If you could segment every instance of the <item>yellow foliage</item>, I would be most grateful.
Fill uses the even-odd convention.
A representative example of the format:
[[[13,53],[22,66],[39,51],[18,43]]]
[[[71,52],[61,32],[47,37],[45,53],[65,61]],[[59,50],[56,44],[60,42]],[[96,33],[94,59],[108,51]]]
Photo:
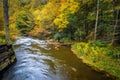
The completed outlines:
[[[5,31],[0,31],[0,36],[5,36]]]
[[[1,0],[0,3],[0,31],[4,29],[4,21],[3,18],[4,20],[3,13],[3,6]]]
[[[101,51],[102,53],[102,49],[96,46],[97,47],[91,46],[87,43],[83,42],[76,44],[76,49],[80,51],[80,53],[85,54],[92,54],[96,55],[100,53]]]
[[[40,21],[41,20],[40,16],[37,16],[35,19],[35,21]]]
[[[41,26],[40,25],[36,25],[33,30],[32,29],[30,33],[29,31],[29,35],[36,36],[37,35],[45,29]]]
[[[40,14],[40,10],[38,9],[34,11],[33,14],[35,17],[39,15]]]
[[[11,39],[16,39],[16,38],[19,34],[19,30],[16,28],[15,23],[11,23],[9,26],[10,34],[9,34]]]
[[[59,31],[63,30],[63,28],[67,27],[67,26],[69,23],[68,18],[69,14],[74,14],[77,10],[79,7],[78,1],[77,3],[75,0],[50,0],[41,8],[37,8],[34,10],[32,10],[32,13],[34,17],[34,21],[36,25],[37,26],[34,26],[33,30],[31,30],[29,34],[31,35],[35,35],[34,36],[43,31],[44,30],[46,30],[42,28],[45,27],[47,27],[45,28],[50,27],[56,25],[58,27]]]
[[[5,39],[0,38],[0,43],[5,43],[6,42]]]
[[[61,1],[60,11],[59,9],[60,13],[57,17],[56,19],[55,17],[54,24],[58,26],[59,30],[60,29],[66,28],[69,23],[68,19],[67,19],[69,14],[73,14],[78,10],[79,6],[78,2],[75,2],[75,0],[69,0],[65,1]]]
[[[40,14],[41,18],[41,21],[47,21],[45,20],[49,21],[53,20],[55,17],[59,12],[58,11],[59,5],[54,2],[56,1],[49,1],[44,7],[41,12]]]
[[[43,31],[44,30],[43,27],[48,27],[53,26],[53,21],[59,13],[59,8],[58,10],[59,6],[56,2],[58,0],[49,0],[51,1],[47,1],[49,2],[45,5],[44,6],[42,9],[37,9],[33,11],[34,19],[34,21],[36,25],[32,31],[31,29],[31,32],[29,34],[34,36],[38,34],[38,33]]]
[[[69,24],[68,20],[67,22],[67,18],[64,14],[60,14],[54,21],[55,25],[58,25],[58,28],[62,29],[66,27],[68,23]]]
[[[72,14],[76,12],[77,11],[79,7],[78,8],[79,4],[77,2],[73,2],[71,5],[71,8],[70,6],[69,10]]]
[[[70,13],[71,14],[75,13],[78,9],[79,7],[79,3],[77,2],[74,1],[76,0],[67,0],[66,2],[62,3],[61,4],[60,11],[63,12]]]

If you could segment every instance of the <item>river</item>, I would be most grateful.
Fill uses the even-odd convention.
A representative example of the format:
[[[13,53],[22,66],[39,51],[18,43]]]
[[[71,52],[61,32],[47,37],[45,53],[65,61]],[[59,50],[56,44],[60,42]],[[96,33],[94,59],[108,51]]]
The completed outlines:
[[[5,73],[2,80],[111,80],[105,76],[106,75],[100,73],[93,70],[89,67],[87,66],[73,54],[69,47],[62,46],[58,48],[53,47],[55,46],[48,45],[45,41],[31,38],[24,37],[20,37],[14,44],[16,56],[17,58],[17,62],[10,68]]]

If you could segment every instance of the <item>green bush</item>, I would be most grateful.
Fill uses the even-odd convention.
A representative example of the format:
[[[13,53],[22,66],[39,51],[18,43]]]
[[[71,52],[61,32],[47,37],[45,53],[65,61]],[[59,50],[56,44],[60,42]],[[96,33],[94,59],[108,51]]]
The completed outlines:
[[[6,42],[5,39],[4,39],[0,37],[0,44],[2,44]]]
[[[61,42],[71,42],[71,39],[66,37],[67,38],[63,38],[62,37]]]
[[[20,31],[22,34],[26,34],[27,33],[32,29],[33,29],[34,25],[33,18],[32,14],[28,11],[26,10],[22,10],[17,14],[16,21],[16,26]]]
[[[61,34],[60,33],[56,33],[54,36],[55,41],[56,40],[60,40],[61,36]]]
[[[72,44],[72,49],[74,52],[78,57],[79,59],[80,57],[83,61],[84,62],[101,70],[107,72],[112,75],[115,76],[120,79],[120,74],[119,76],[120,72],[120,68],[119,70],[120,64],[120,47],[117,47],[113,48],[112,46],[108,45],[106,45],[102,43],[99,41],[98,41],[94,44],[93,42],[89,41],[89,43],[81,42],[82,43],[77,43],[73,45]]]
[[[104,47],[107,45],[105,44],[99,40],[94,41],[96,42],[92,41],[89,41],[88,43],[93,46]]]

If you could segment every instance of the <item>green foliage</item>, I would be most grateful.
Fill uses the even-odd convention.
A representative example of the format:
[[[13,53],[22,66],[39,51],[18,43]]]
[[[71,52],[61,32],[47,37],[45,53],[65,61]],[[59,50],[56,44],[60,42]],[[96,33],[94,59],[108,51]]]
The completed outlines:
[[[61,36],[61,34],[60,33],[56,33],[54,36],[55,41],[56,40],[60,40]]]
[[[120,47],[117,47],[113,48],[113,46],[105,44],[111,42],[112,34],[114,29],[113,24],[115,24],[116,16],[116,10],[120,10],[120,1],[118,0],[100,0],[99,12],[98,21],[97,37],[97,41],[88,41],[94,39],[93,38],[94,34],[94,29],[96,17],[96,6],[97,0],[10,0],[9,10],[10,18],[10,37],[12,40],[16,38],[16,36],[18,36],[19,31],[23,34],[32,35],[30,36],[35,36],[42,39],[42,38],[46,37],[47,39],[52,38],[56,39],[54,40],[59,40],[59,39],[63,42],[69,42],[73,40],[78,41],[87,41],[89,42],[87,43],[83,42],[75,44],[71,47],[77,52],[78,57],[82,58],[83,59],[88,63],[96,67],[106,71],[120,78],[120,63],[119,65],[120,57]],[[0,43],[4,43],[5,41],[4,36],[5,36],[3,16],[3,7],[1,1],[0,4]],[[120,28],[117,28],[119,32]],[[120,36],[119,33],[118,36]]]
[[[20,6],[23,6],[28,4],[32,1],[30,0],[20,0]]]
[[[89,12],[88,15],[87,19],[91,21],[95,20],[96,19],[95,14],[95,12]]]
[[[96,6],[97,0],[96,1],[94,0],[10,0],[10,15],[15,18],[17,19],[13,21],[17,22],[16,23],[16,25],[20,31],[24,34],[29,33],[29,35],[34,36],[36,36],[43,33],[46,36],[51,35],[49,36],[53,36],[52,39],[56,33],[59,32],[63,33],[63,35],[67,35],[64,37],[69,38],[72,40],[83,41],[89,41],[89,39],[92,40],[94,35],[94,29],[96,17]],[[116,9],[119,9],[119,1],[115,1],[115,5],[113,4],[114,2],[113,0],[100,0],[98,25],[97,34],[97,39],[103,41],[107,43],[111,41],[113,29],[113,25],[115,22],[116,12]],[[113,10],[114,8],[115,10]],[[64,38],[63,36],[62,38]]]
[[[57,25],[59,29],[63,29],[66,28],[69,23],[70,16],[69,15],[74,14],[75,12],[77,12],[78,9],[79,8],[79,3],[75,2],[74,0],[66,1],[60,6],[60,14],[57,16],[57,18],[54,20],[55,25]],[[68,16],[69,16],[69,17]],[[69,18],[69,19],[68,19]]]
[[[71,42],[71,39],[69,37],[65,37],[61,39],[61,42],[68,43],[66,42]]]
[[[77,29],[74,33],[75,39],[79,41],[82,41],[83,37],[84,35],[85,37],[85,32],[79,29]]]
[[[29,32],[34,26],[34,25],[32,16],[33,15],[28,12],[24,10],[23,10],[19,12],[16,19],[16,27],[20,30],[22,34],[25,34]]]
[[[104,47],[106,46],[104,43],[99,40],[94,41],[96,42],[92,41],[89,41],[88,43],[93,46]]]
[[[7,42],[5,40],[5,39],[0,37],[0,44],[3,43]]]
[[[119,65],[120,57],[119,55],[120,51],[120,47],[117,47],[113,49],[113,47],[109,45],[104,46],[102,45],[101,47],[101,43],[98,41],[96,46],[92,44],[94,43],[93,42],[85,43],[86,42],[77,43],[73,45],[72,44],[72,48],[73,52],[77,55],[77,57],[82,59],[83,61],[84,62],[101,70],[101,71],[105,71],[111,74],[112,75],[116,76],[119,80],[120,78],[120,74],[119,76],[120,72],[120,68],[119,70],[120,64]]]
[[[112,50],[112,54],[109,56],[112,56],[113,59],[118,59],[116,60],[120,59],[120,47],[119,46],[113,49]]]

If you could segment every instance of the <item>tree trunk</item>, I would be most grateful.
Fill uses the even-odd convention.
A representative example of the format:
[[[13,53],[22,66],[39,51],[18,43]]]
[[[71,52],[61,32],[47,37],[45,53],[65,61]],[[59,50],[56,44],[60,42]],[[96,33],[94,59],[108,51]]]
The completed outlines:
[[[8,0],[3,0],[3,4],[4,12],[4,23],[6,34],[5,39],[6,37],[6,41],[8,44],[9,38],[9,22],[8,9]]]
[[[97,33],[98,22],[99,14],[99,5],[100,1],[98,0],[97,1],[97,8],[96,19],[95,28],[94,37],[94,41],[96,41]]]
[[[113,45],[115,41],[115,39],[116,29],[118,24],[118,20],[119,10],[117,10],[116,13],[116,18],[114,27],[113,31],[111,44]]]

